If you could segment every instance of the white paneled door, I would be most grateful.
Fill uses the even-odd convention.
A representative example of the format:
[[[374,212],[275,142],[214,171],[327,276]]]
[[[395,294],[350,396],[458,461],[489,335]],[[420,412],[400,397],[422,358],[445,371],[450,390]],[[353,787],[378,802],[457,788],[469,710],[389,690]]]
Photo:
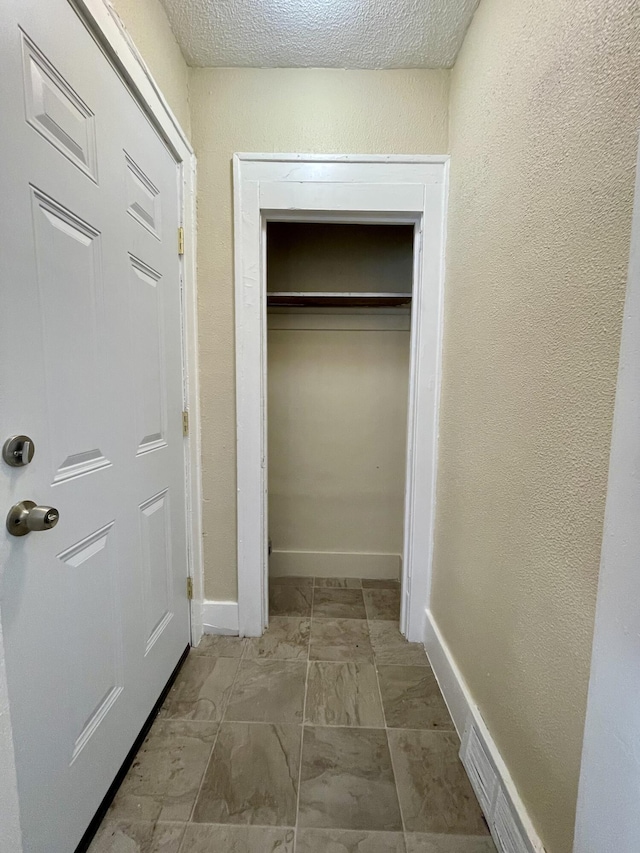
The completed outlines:
[[[18,444],[14,462],[32,461],[15,467],[0,461],[3,525],[0,600],[24,850],[33,853],[73,853],[189,640],[185,514],[180,262],[177,241],[180,212],[180,168],[68,0],[3,0],[0,15],[0,99],[2,167],[0,172],[2,305],[0,315],[0,444],[11,435],[25,434],[32,445]],[[3,524],[11,506],[25,500],[58,510],[57,525],[14,537]],[[56,522],[35,512],[15,516],[15,532]]]

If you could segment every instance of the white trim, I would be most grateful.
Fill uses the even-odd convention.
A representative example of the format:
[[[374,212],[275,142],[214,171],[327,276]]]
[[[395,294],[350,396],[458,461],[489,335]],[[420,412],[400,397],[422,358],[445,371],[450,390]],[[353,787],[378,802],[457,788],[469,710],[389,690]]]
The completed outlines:
[[[450,650],[430,610],[426,609],[425,614],[424,645],[429,661],[458,733],[462,740],[466,728],[473,723],[477,729],[494,765],[498,778],[530,846],[537,853],[545,853],[545,849],[536,831],[509,771],[508,767],[499,751],[464,678],[461,673]]]
[[[640,471],[638,463],[638,438],[640,434],[640,155],[639,151],[631,241],[631,250],[622,333],[613,429],[590,677],[576,818],[574,853],[601,853],[604,849],[622,853],[636,853],[640,842],[640,810],[638,800],[640,792],[640,661]]]
[[[267,563],[266,404],[266,292],[265,235],[266,220],[410,222],[415,224],[414,280],[412,306],[411,356],[403,574],[402,632],[411,640],[421,640],[424,628],[424,608],[429,599],[434,513],[444,265],[444,240],[449,156],[235,154],[234,159],[234,192],[238,535],[238,591],[240,635],[260,636],[268,619],[265,603]]]
[[[238,603],[233,601],[222,601],[204,600],[200,608],[201,612],[201,622],[203,626],[203,630],[205,634],[211,634],[230,635],[237,636],[239,632],[238,625]]]
[[[300,153],[261,153],[239,152],[234,155],[234,159],[250,162],[269,163],[313,163],[332,164],[343,163],[351,165],[363,163],[377,165],[387,163],[394,164],[430,164],[441,165],[449,160],[449,155],[436,154],[432,155],[400,155],[322,154]],[[292,180],[298,180],[295,176]]]
[[[111,59],[118,72],[170,146],[179,161],[187,161],[194,152],[187,137],[130,36],[110,0],[68,0],[69,4],[76,8],[80,15],[89,25],[90,29]]]
[[[197,307],[196,258],[196,158],[188,139],[109,0],[68,0],[86,22],[126,85],[141,105],[170,148],[178,164],[182,164],[182,223],[185,234],[185,251],[182,259],[184,408],[189,411],[190,435],[185,441],[186,506],[187,530],[187,573],[193,578],[194,596],[191,608],[191,641],[196,646],[202,635],[201,608],[199,604],[203,599],[202,498],[201,475]]]

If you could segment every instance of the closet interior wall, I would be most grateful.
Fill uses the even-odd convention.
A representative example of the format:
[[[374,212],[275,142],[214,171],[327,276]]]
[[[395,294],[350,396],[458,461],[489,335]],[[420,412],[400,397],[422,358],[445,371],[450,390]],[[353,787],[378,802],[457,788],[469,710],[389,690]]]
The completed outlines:
[[[268,312],[268,432],[269,532],[272,542],[269,575],[400,578],[402,552],[410,343],[410,307],[395,308],[371,306],[364,309],[335,304],[320,308],[270,308]],[[413,226],[300,223],[267,223],[267,292],[391,293],[411,291],[413,263]]]

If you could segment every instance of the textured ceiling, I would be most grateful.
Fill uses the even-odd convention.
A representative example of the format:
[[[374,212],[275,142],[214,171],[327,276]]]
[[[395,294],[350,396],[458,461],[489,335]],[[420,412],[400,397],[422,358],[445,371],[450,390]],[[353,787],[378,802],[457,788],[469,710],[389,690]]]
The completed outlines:
[[[188,64],[195,66],[239,67],[325,67],[375,69],[390,68],[426,68],[449,67],[453,64],[478,0],[161,0]]]

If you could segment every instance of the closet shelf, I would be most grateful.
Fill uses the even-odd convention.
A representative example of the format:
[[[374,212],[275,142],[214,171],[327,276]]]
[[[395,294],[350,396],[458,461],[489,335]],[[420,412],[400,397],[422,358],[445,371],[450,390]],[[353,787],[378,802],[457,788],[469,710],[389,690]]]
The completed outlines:
[[[412,297],[412,293],[346,292],[267,292],[267,306],[272,307],[396,307],[409,304]]]

